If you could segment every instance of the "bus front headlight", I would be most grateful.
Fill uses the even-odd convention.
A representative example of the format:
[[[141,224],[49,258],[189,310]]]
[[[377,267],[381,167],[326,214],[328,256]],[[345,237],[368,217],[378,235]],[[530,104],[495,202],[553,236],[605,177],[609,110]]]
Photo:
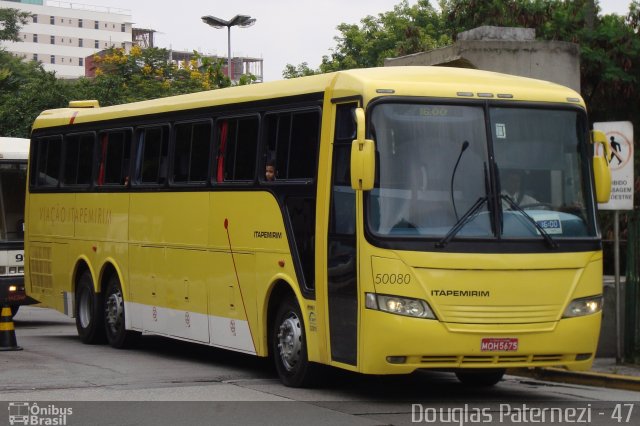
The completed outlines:
[[[419,318],[436,319],[435,315],[426,301],[419,299],[371,293],[366,293],[366,307],[372,309],[395,314]]]
[[[602,310],[603,299],[602,295],[597,295],[599,296],[594,296],[576,299],[572,301],[564,311],[563,318],[569,318],[576,317],[593,314],[598,312]]]

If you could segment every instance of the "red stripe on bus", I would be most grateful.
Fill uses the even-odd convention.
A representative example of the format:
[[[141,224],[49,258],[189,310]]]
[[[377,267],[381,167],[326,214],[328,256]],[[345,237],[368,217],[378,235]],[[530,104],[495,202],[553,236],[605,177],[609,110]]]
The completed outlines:
[[[76,111],[76,113],[75,111],[70,119],[69,125],[70,123],[70,125],[74,123],[75,119],[78,114],[78,111]]]

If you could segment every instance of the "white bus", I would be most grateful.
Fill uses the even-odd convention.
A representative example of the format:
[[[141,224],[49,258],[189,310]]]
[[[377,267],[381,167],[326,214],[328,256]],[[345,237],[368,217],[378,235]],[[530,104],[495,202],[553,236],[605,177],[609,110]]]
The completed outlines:
[[[0,137],[0,306],[10,305],[13,316],[17,312],[20,305],[33,303],[34,300],[26,296],[24,286],[24,209],[26,184],[27,162],[30,139],[7,137]]]

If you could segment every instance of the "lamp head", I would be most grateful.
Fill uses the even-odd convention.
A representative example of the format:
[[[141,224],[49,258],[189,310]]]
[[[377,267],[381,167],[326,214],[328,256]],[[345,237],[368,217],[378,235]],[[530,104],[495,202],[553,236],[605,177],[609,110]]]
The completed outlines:
[[[223,28],[229,26],[229,22],[223,19],[209,15],[205,16],[202,16],[201,18],[203,22],[215,28]]]
[[[202,16],[201,18],[203,22],[215,28],[220,28],[236,26],[243,28],[249,27],[253,25],[257,20],[247,15],[235,15],[232,19],[228,21],[220,18],[209,15],[206,16]]]

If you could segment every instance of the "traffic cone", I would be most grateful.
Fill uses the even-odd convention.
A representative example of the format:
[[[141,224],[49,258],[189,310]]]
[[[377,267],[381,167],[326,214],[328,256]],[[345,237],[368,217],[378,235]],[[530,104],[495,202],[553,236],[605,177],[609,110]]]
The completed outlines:
[[[2,309],[0,317],[0,351],[15,351],[22,350],[22,347],[17,346],[17,342],[14,325],[12,319],[12,315],[10,307],[4,306]]]

